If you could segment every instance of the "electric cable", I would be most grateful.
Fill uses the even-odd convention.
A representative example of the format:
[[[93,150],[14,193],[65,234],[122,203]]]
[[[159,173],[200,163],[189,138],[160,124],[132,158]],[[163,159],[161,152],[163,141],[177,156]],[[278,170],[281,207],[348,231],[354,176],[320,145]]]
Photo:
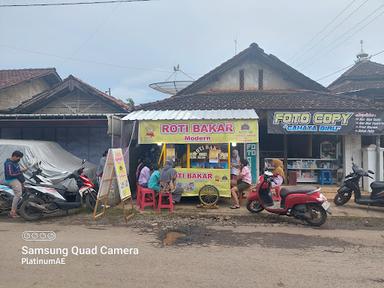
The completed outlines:
[[[350,6],[354,4],[357,0],[352,0],[349,4],[340,11],[334,18],[319,31],[305,44],[303,46],[304,48],[308,46],[319,36],[325,31],[326,31],[328,27],[334,23],[345,11],[349,9]],[[303,52],[301,51],[302,49],[296,53],[296,54],[289,59],[287,60],[289,61],[293,61],[297,56],[302,55]]]
[[[149,2],[154,0],[101,0],[99,1],[90,1],[68,2],[50,3],[46,2],[42,3],[36,3],[16,4],[0,4],[0,8],[4,8],[29,7],[38,7],[59,6],[70,6],[85,5],[89,5],[110,4],[122,3],[139,2]]]
[[[331,73],[321,77],[315,80],[315,81],[319,81],[330,77],[331,76],[332,76],[340,72],[350,68],[354,66],[356,64],[353,64],[349,65]],[[369,60],[370,59],[374,57],[383,53],[384,53],[384,50],[382,50],[378,52],[369,56]]]
[[[323,53],[316,55],[312,58],[308,59],[300,64],[299,64],[295,67],[304,67],[300,69],[305,69],[305,68],[310,66],[317,61],[323,56],[327,55],[335,49],[337,48],[366,27],[373,22],[378,18],[384,14],[384,9],[382,12],[378,14],[364,25],[360,27],[358,27],[357,23],[355,26],[348,30],[346,34],[342,37],[337,39],[335,39],[335,41],[329,50],[323,51]],[[366,17],[358,23],[359,25],[366,21],[367,19],[373,15],[378,11],[384,7],[384,4],[382,4]],[[356,31],[352,32],[354,28],[358,28]],[[353,34],[348,35],[351,31],[352,33]],[[309,65],[305,65],[303,64],[308,64]]]
[[[319,48],[319,44],[330,36],[343,24],[351,17],[362,7],[370,0],[366,0],[363,2],[350,13],[341,21],[334,26],[333,29],[326,34],[320,39],[310,47],[301,54],[301,57],[300,56],[297,60],[293,61],[293,63],[298,62],[300,58],[305,55],[309,52],[316,48]],[[304,61],[300,61],[298,65],[301,65],[303,62]],[[305,59],[304,62],[306,61],[309,59]]]

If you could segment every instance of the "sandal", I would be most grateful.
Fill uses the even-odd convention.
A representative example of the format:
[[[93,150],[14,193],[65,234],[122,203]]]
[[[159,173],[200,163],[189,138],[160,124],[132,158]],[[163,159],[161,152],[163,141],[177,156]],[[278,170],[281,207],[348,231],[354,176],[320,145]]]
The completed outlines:
[[[18,218],[19,218],[19,214],[18,216],[16,212],[15,214],[10,213],[9,212],[8,217],[13,219]]]
[[[228,208],[233,209],[239,209],[240,207],[241,206],[237,206],[233,205]]]

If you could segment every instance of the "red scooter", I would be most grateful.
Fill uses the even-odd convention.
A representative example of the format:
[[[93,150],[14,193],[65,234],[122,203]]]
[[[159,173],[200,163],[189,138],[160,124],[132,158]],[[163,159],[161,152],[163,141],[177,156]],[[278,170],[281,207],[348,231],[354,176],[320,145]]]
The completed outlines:
[[[320,188],[313,186],[299,186],[283,187],[273,197],[271,190],[273,179],[273,174],[269,171],[265,171],[265,173],[259,177],[259,181],[257,185],[253,187],[247,198],[247,209],[253,213],[258,213],[265,209],[267,211],[275,214],[291,216],[305,221],[312,226],[321,226],[326,222],[327,216],[327,212],[329,213],[330,204],[324,195],[320,192]],[[274,200],[281,200],[274,203]]]

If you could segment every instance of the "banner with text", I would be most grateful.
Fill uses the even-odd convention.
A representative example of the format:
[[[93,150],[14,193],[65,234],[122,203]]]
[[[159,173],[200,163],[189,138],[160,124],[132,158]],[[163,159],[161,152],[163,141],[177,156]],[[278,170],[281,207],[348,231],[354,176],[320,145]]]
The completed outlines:
[[[219,191],[220,197],[230,197],[230,173],[229,169],[216,169],[180,168],[176,168],[177,174],[176,185],[184,190],[183,196],[198,196],[200,190],[203,186],[208,185],[212,185],[216,187]]]
[[[371,135],[380,135],[384,134],[384,112],[380,112],[376,111],[372,112],[316,112],[312,111],[308,112],[298,112],[275,111],[271,112],[268,112],[268,134],[335,134],[344,135],[348,134]]]
[[[139,144],[170,143],[228,143],[232,142],[239,143],[245,143],[249,142],[256,143],[258,142],[258,124],[257,120],[214,120],[216,121],[201,120],[175,121],[172,120],[168,121],[141,121],[139,124]]]

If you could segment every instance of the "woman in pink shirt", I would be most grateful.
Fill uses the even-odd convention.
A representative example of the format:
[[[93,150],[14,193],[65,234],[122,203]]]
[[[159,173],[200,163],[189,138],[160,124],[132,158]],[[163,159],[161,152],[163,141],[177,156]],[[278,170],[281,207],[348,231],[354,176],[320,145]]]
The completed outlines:
[[[251,172],[248,166],[249,162],[245,159],[243,159],[242,161],[241,159],[240,173],[238,177],[238,181],[236,186],[231,189],[231,193],[233,202],[233,205],[229,207],[232,209],[236,209],[240,208],[239,200],[239,196],[237,195],[240,195],[250,187],[252,183]]]

